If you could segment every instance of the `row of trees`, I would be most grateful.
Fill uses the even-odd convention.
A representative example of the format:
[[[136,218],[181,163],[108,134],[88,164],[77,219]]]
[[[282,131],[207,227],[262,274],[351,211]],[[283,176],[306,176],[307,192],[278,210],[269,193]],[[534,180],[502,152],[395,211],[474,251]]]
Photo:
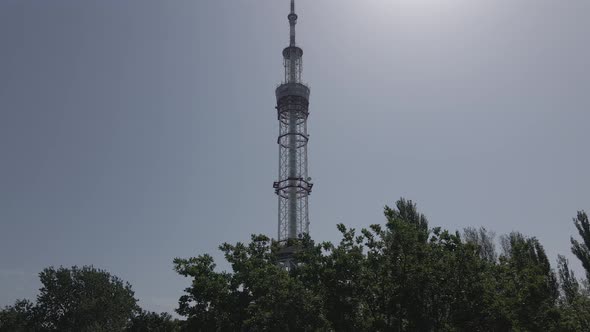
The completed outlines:
[[[316,243],[308,237],[289,244],[297,247],[296,255],[297,267],[286,271],[278,265],[279,244],[262,235],[254,236],[249,244],[223,244],[220,248],[233,269],[230,273],[217,271],[213,258],[207,254],[191,258],[174,260],[174,268],[180,274],[191,279],[191,284],[179,300],[178,314],[186,318],[180,322],[169,315],[144,312],[138,308],[130,286],[106,272],[90,268],[46,269],[40,275],[43,286],[35,303],[21,300],[0,312],[0,331],[324,331],[590,331],[590,225],[586,213],[580,212],[574,220],[581,239],[572,238],[572,251],[586,270],[585,278],[577,280],[564,257],[560,255],[554,270],[539,240],[516,232],[503,236],[496,243],[494,234],[484,229],[467,229],[462,232],[451,232],[431,226],[412,202],[400,199],[394,208],[385,208],[386,225],[373,225],[359,231],[337,225],[342,237],[339,243]]]
[[[496,250],[494,235],[484,229],[469,229],[452,233],[437,227],[431,228],[425,216],[419,213],[412,202],[400,199],[394,208],[385,208],[386,225],[374,225],[358,231],[337,225],[342,237],[339,243],[315,243],[309,237],[292,244],[299,247],[296,257],[299,266],[289,271],[277,266],[278,245],[264,236],[254,236],[249,244],[225,244],[220,247],[234,272],[217,272],[211,255],[203,255],[193,258],[175,260],[175,268],[181,274],[192,279],[192,284],[181,299],[178,313],[188,318],[186,323],[190,331],[590,331],[590,301],[587,282],[576,279],[565,258],[559,257],[556,270],[552,268],[541,243],[536,238],[514,233],[499,238],[500,250]],[[580,212],[574,222],[583,241],[572,240],[573,252],[582,262],[590,278],[590,227],[587,214]]]

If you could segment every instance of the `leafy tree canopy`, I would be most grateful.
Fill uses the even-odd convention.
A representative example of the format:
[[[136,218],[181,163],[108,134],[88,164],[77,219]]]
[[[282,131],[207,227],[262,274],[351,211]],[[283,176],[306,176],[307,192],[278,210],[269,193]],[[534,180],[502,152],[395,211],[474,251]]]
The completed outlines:
[[[97,269],[91,266],[85,266],[81,268],[75,266],[70,268],[61,267],[57,269],[50,267],[43,270],[39,275],[42,285],[36,304],[26,301],[17,301],[15,305],[2,311],[0,318],[0,331],[30,330],[41,331],[123,331],[137,309],[136,300],[129,284],[103,270]]]
[[[586,271],[587,278],[590,280],[590,223],[587,214],[583,211],[579,211],[576,218],[573,219],[575,225],[582,240],[581,242],[572,237],[571,239],[572,247],[572,251],[582,263],[583,266]]]
[[[342,237],[339,243],[316,243],[308,237],[290,244],[298,248],[295,255],[298,267],[286,271],[277,264],[280,245],[261,235],[253,236],[250,243],[224,244],[220,247],[231,266],[231,272],[217,272],[213,258],[207,254],[174,261],[176,272],[193,280],[179,301],[178,313],[186,318],[191,331],[411,331],[574,331],[581,325],[581,309],[588,299],[573,277],[554,273],[543,247],[537,239],[514,233],[501,238],[503,253],[496,253],[493,233],[484,230],[467,229],[463,234],[429,226],[429,222],[412,201],[400,199],[393,208],[385,207],[385,225],[375,224],[359,231],[338,225]],[[569,325],[564,322],[567,314],[560,288],[559,280],[566,285],[569,301],[577,305],[569,309]]]
[[[180,331],[180,322],[167,313],[159,313],[151,312],[140,310],[137,315],[132,318],[129,326],[125,331],[134,332],[173,332]]]

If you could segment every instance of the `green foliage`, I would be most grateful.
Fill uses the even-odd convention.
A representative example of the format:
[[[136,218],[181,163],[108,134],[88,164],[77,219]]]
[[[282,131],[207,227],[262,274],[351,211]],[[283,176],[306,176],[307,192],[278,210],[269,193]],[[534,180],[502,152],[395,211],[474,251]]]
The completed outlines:
[[[386,225],[373,225],[358,232],[341,224],[336,226],[342,235],[338,244],[328,242],[317,244],[307,236],[296,243],[297,267],[288,271],[277,266],[277,256],[280,246],[264,236],[253,236],[251,244],[221,245],[221,249],[232,268],[232,272],[216,272],[213,260],[209,255],[175,260],[176,271],[193,280],[180,302],[178,313],[186,317],[190,331],[271,331],[275,330],[296,331],[577,331],[588,330],[589,297],[577,281],[562,258],[559,262],[559,282],[538,239],[515,233],[502,237],[503,253],[499,256],[495,249],[494,234],[484,229],[467,228],[463,235],[436,228],[430,228],[427,218],[417,210],[414,202],[400,199],[394,208],[385,207]]]
[[[499,263],[495,270],[496,274],[496,308],[509,323],[513,330],[520,331],[528,331],[555,330],[559,317],[559,313],[556,307],[558,292],[557,280],[542,246],[536,238],[527,238],[519,233],[513,233],[503,238],[504,253],[500,256]]]
[[[102,270],[87,266],[80,268],[75,266],[71,268],[46,268],[40,274],[40,279],[43,286],[37,299],[37,308],[43,327],[48,330],[65,331],[83,331],[89,329],[94,330],[101,328],[111,331],[122,331],[136,308],[136,300],[130,285]]]
[[[572,237],[571,239],[572,247],[572,251],[577,257],[581,262],[586,272],[587,279],[590,279],[590,223],[587,214],[583,211],[579,211],[576,218],[573,219],[575,225],[581,238],[582,238],[582,242],[578,241]]]
[[[573,272],[569,268],[568,262],[561,254],[558,259],[558,268],[561,292],[560,300],[561,318],[559,326],[559,331],[590,331],[590,298],[586,292],[575,277]]]
[[[13,306],[8,306],[0,311],[0,332],[20,332],[35,330],[35,315],[33,303],[27,300],[17,300]]]
[[[561,292],[561,302],[565,304],[570,305],[574,302],[580,293],[580,285],[578,281],[575,277],[574,273],[569,267],[569,262],[564,256],[560,255],[558,257],[558,272],[560,284]]]
[[[180,331],[180,322],[167,313],[161,313],[149,312],[141,310],[137,315],[132,318],[129,326],[125,331],[132,332],[175,332]]]
[[[137,308],[133,292],[130,285],[105,271],[86,266],[79,268],[75,266],[71,268],[46,268],[39,274],[42,285],[36,304],[26,301],[18,301],[15,305],[0,312],[0,330],[11,331],[83,331],[124,331],[127,325]]]
[[[474,244],[478,248],[479,254],[481,258],[490,262],[493,263],[497,261],[497,255],[495,243],[494,244],[495,233],[491,232],[484,228],[477,229],[470,227],[464,229],[464,238],[466,242]]]
[[[275,331],[279,330],[294,331],[316,330],[326,327],[326,320],[321,316],[322,308],[321,298],[308,289],[299,280],[290,277],[288,272],[277,266],[276,245],[271,249],[271,241],[266,236],[252,236],[252,242],[247,246],[241,243],[235,245],[225,244],[220,247],[228,261],[232,264],[233,273],[215,272],[215,265],[210,255],[204,255],[194,258],[174,260],[175,270],[181,275],[193,278],[192,285],[185,290],[187,294],[180,298],[177,312],[188,318],[186,324],[187,329],[193,331]]]

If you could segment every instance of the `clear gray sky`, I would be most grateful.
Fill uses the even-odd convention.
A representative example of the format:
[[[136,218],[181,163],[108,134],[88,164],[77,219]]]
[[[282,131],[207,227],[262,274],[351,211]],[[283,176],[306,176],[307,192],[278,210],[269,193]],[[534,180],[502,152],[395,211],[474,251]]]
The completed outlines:
[[[0,11],[0,305],[10,304],[17,298],[33,298],[39,287],[37,273],[46,266],[95,264],[132,283],[143,308],[171,312],[188,282],[172,271],[172,258],[213,252],[218,259],[217,244],[248,240],[251,233],[276,234],[277,202],[271,186],[277,175],[278,156],[274,88],[282,76],[282,48],[288,44],[288,0],[193,0],[159,1],[1,0]],[[310,200],[311,234],[320,241],[337,239],[336,223],[358,227],[383,222],[382,208],[402,196],[414,200],[434,225],[454,230],[469,226],[484,226],[501,234],[515,230],[540,238],[553,260],[559,252],[567,255],[580,273],[580,265],[569,253],[569,236],[575,232],[571,219],[579,209],[590,210],[590,152],[588,148],[590,117],[590,0],[298,0],[298,41],[304,50],[304,78],[312,88],[310,124],[310,173],[316,183]]]

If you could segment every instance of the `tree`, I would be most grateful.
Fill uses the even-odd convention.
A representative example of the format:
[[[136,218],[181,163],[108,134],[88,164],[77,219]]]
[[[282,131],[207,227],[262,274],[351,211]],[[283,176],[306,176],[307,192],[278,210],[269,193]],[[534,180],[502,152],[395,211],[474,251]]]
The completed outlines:
[[[558,255],[558,270],[559,274],[561,295],[560,296],[560,310],[561,314],[560,331],[586,331],[590,330],[590,298],[586,292],[575,277],[574,272],[570,270],[568,261],[564,256]]]
[[[129,326],[125,331],[132,332],[175,332],[180,331],[180,321],[173,319],[171,315],[167,313],[159,313],[151,312],[140,310],[137,315],[132,318]]]
[[[579,283],[575,277],[574,273],[569,267],[569,263],[567,259],[562,255],[558,255],[558,269],[559,281],[561,293],[561,300],[564,305],[570,305],[574,303],[580,294],[580,287]]]
[[[433,327],[435,318],[427,314],[427,307],[429,278],[432,277],[430,266],[428,240],[429,232],[427,219],[417,211],[416,206],[413,202],[400,199],[396,204],[397,209],[385,207],[386,228],[376,227],[371,228],[377,231],[372,235],[372,241],[367,243],[369,250],[379,248],[372,251],[369,271],[370,277],[373,281],[368,289],[368,294],[375,298],[372,311],[373,321],[371,329],[380,329],[396,331],[409,330],[421,330]]]
[[[561,298],[560,297],[561,307],[560,305],[562,319],[560,323],[561,330],[566,331],[585,331],[590,330],[590,301],[589,290],[583,287],[574,276],[574,272],[569,269],[569,263],[563,256],[559,256],[558,261],[558,269],[560,278]],[[588,280],[590,280],[590,225],[587,214],[583,211],[579,211],[576,218],[573,219],[575,225],[582,240],[581,242],[571,237],[572,251],[576,257],[580,260],[586,272],[586,287],[588,287]]]
[[[466,242],[475,244],[479,249],[480,256],[484,259],[490,262],[496,262],[497,258],[497,255],[495,243],[494,244],[495,233],[489,231],[483,227],[476,229],[472,227],[468,227],[464,229],[463,235]]]
[[[0,327],[11,331],[19,329],[11,326],[25,326],[22,330],[49,331],[124,331],[129,321],[137,309],[136,300],[129,284],[103,270],[88,266],[80,268],[74,266],[70,268],[61,267],[57,269],[50,267],[45,269],[39,274],[42,285],[36,304],[26,301],[17,301],[15,305],[6,309],[0,313]]]
[[[0,332],[22,332],[35,330],[36,320],[34,309],[34,304],[27,300],[17,300],[13,306],[8,306],[1,310],[0,311]]]
[[[179,299],[178,314],[187,317],[186,328],[192,331],[303,331],[320,330],[328,326],[323,314],[322,298],[304,286],[302,282],[289,276],[289,272],[278,266],[276,254],[278,246],[265,236],[252,236],[252,242],[247,246],[241,243],[234,245],[224,244],[219,248],[224,252],[226,260],[232,265],[233,273],[215,271],[215,265],[211,256],[205,254],[195,258],[183,259],[178,258],[174,260],[175,270],[183,276],[193,278],[191,286],[185,289],[186,294]]]
[[[85,266],[81,268],[74,266],[70,268],[62,268],[56,269],[52,267],[44,269],[40,274],[40,279],[43,286],[37,299],[37,308],[44,327],[49,330],[70,331],[81,331],[91,328],[95,329],[99,327],[112,331],[122,331],[137,308],[134,293],[129,284],[103,270],[97,269],[91,266]]]
[[[491,263],[480,257],[480,246],[467,241],[463,242],[459,233],[451,233],[440,228],[429,229],[427,218],[417,210],[414,202],[401,199],[396,204],[396,209],[386,207],[385,214],[387,221],[385,229],[377,225],[371,226],[371,231],[363,230],[367,251],[367,277],[368,291],[360,292],[368,295],[364,300],[372,312],[372,324],[368,330],[410,331],[436,331],[459,330],[470,331],[489,330],[490,319],[486,307],[486,275],[489,271]]]
[[[575,225],[581,238],[582,238],[582,242],[580,242],[572,237],[571,236],[572,251],[581,262],[586,272],[587,279],[590,280],[590,223],[587,214],[583,211],[579,211],[576,218],[573,219]]]
[[[513,330],[534,331],[551,331],[556,330],[556,326],[559,319],[559,314],[556,307],[558,295],[558,283],[542,245],[536,238],[528,238],[516,231],[502,238],[504,253],[500,256],[498,265],[496,269],[496,285],[497,297],[496,304],[497,308],[507,320]]]

